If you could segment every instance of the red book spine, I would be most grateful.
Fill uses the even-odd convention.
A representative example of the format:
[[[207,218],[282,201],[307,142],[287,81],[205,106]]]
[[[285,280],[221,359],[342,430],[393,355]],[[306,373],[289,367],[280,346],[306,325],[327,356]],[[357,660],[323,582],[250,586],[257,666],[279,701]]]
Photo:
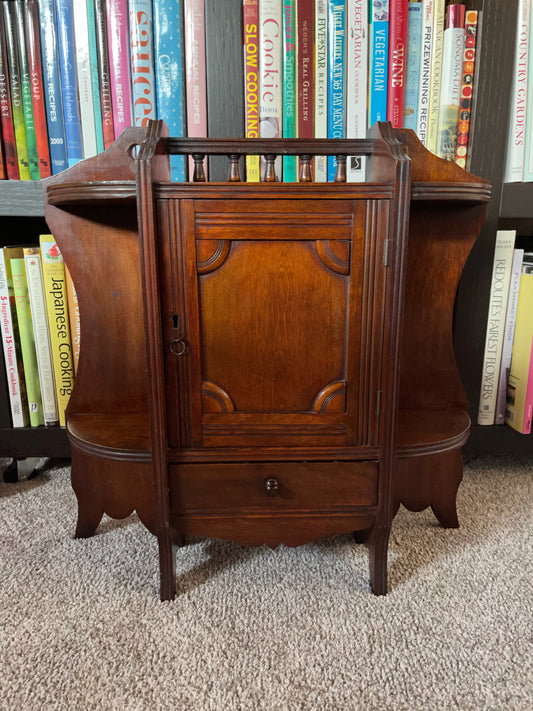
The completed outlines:
[[[11,95],[8,71],[8,65],[5,30],[3,17],[3,13],[0,13],[0,112],[5,164],[5,170],[9,179],[18,180],[20,179],[12,113],[11,104]]]
[[[406,61],[407,57],[406,49],[407,39],[408,0],[390,0],[389,49],[389,70],[387,94],[387,119],[396,128],[401,128],[403,121]]]
[[[105,0],[95,0],[95,10],[96,40],[98,60],[98,69],[102,120],[102,124],[104,147],[106,150],[114,141],[114,131],[112,97],[110,79],[109,54],[109,47],[107,33],[107,24]]]
[[[41,60],[40,33],[39,8],[37,0],[28,0],[25,5],[26,36],[32,92],[32,97],[36,135],[37,151],[39,163],[39,171],[41,179],[52,175],[48,138],[46,109],[44,97],[42,65]]]
[[[314,138],[314,0],[297,0],[297,64],[298,86],[298,138]]]
[[[0,145],[0,180],[8,179],[7,178],[7,173],[5,165],[3,145]],[[3,143],[0,140],[0,144]]]
[[[460,100],[460,107],[457,142],[456,155],[455,161],[460,167],[465,168],[467,160],[473,92],[477,35],[478,11],[469,11],[466,13],[465,32],[465,41],[464,58],[462,72],[462,80]]]

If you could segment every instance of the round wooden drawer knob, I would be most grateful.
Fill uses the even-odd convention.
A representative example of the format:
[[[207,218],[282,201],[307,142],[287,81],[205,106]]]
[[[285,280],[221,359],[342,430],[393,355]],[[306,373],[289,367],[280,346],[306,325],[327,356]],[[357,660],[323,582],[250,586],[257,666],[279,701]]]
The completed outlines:
[[[279,483],[277,479],[273,478],[270,478],[265,481],[265,488],[268,495],[272,496],[276,495],[279,491]]]

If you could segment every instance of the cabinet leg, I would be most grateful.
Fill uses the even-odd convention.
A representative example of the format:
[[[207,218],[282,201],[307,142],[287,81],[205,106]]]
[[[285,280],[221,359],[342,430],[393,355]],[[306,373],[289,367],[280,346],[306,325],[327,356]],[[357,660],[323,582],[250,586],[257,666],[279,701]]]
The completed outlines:
[[[171,534],[170,532],[166,531],[158,537],[159,549],[160,573],[160,597],[162,601],[173,600],[176,592],[176,542],[179,538],[176,533]]]
[[[366,542],[369,552],[370,585],[374,595],[385,595],[387,592],[387,557],[390,528],[381,528],[375,527],[367,538]]]
[[[445,501],[433,502],[431,506],[433,512],[442,527],[447,528],[458,528],[459,524],[456,506],[456,497],[454,493],[449,500]]]
[[[104,513],[102,509],[88,501],[80,501],[78,498],[78,516],[75,534],[75,538],[88,538],[93,536],[101,520]]]

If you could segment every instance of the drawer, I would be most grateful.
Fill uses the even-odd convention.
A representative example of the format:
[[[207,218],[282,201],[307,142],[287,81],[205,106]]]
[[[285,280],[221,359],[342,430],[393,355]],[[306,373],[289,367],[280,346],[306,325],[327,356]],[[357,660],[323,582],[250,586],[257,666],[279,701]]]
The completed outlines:
[[[372,507],[377,504],[378,467],[376,462],[284,462],[262,463],[221,463],[170,465],[170,491],[172,512],[179,514],[230,512],[281,511],[325,511],[333,508]]]

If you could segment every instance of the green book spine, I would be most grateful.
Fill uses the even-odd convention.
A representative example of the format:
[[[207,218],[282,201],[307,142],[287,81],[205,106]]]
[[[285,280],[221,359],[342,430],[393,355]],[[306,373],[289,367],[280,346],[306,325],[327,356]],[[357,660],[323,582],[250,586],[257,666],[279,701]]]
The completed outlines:
[[[283,5],[283,134],[284,138],[293,138],[297,136],[297,88],[296,65],[296,41],[297,33],[295,0],[284,0]],[[283,182],[297,182],[297,160],[295,156],[283,156]]]
[[[95,119],[96,141],[98,154],[104,151],[104,147],[103,128],[101,106],[100,81],[99,82],[98,61],[97,41],[96,32],[96,22],[95,7],[93,2],[89,1],[87,4],[90,68],[93,100],[93,108]]]
[[[24,16],[24,8],[22,0],[17,0],[13,4],[15,9],[16,21],[16,41],[19,57],[23,109],[26,139],[28,153],[30,176],[32,180],[40,180],[39,158],[38,154],[36,132],[34,117],[32,87],[29,61],[26,43],[26,38]]]
[[[44,420],[36,352],[33,330],[25,267],[24,258],[11,259],[11,267],[16,308],[23,363],[31,427],[44,425]]]

